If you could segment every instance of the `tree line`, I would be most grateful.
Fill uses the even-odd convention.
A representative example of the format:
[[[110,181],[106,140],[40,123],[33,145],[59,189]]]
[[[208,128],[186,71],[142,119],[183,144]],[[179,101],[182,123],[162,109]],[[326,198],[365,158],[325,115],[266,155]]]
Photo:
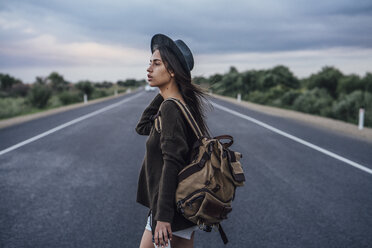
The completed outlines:
[[[65,80],[63,76],[56,72],[52,72],[47,77],[37,77],[33,83],[29,84],[25,84],[20,80],[8,74],[0,73],[0,119],[7,118],[23,114],[35,112],[45,109],[54,108],[59,106],[66,105],[83,101],[83,95],[86,94],[89,99],[94,99],[111,95],[113,95],[115,90],[120,93],[131,87],[137,87],[146,84],[145,80],[128,79],[126,80],[119,80],[115,83],[107,81],[99,82],[94,82],[87,80],[82,80],[75,83]]]
[[[367,73],[362,77],[355,74],[346,75],[336,68],[331,66],[323,67],[319,72],[312,74],[308,77],[300,79],[295,76],[287,66],[279,65],[270,69],[264,70],[250,70],[239,72],[233,65],[226,74],[214,74],[208,77],[194,77],[193,82],[200,85],[214,93],[237,98],[237,94],[241,94],[242,99],[256,103],[274,106],[337,119],[356,124],[358,120],[359,108],[365,108],[365,126],[372,126],[372,73]],[[73,83],[66,81],[63,76],[56,72],[52,72],[46,77],[37,77],[32,84],[25,84],[20,80],[7,74],[0,73],[0,119],[7,118],[14,116],[83,101],[83,95],[87,94],[89,100],[114,94],[114,90],[121,92],[127,88],[145,85],[147,81],[132,79],[120,80],[115,83],[107,81],[99,82],[92,82],[88,80],[84,80]]]
[[[329,66],[323,67],[320,71],[302,79],[297,78],[287,66],[279,65],[270,69],[264,70],[249,70],[240,72],[234,67],[230,67],[230,70],[224,74],[215,74],[208,77],[195,77],[194,82],[207,88],[214,93],[237,98],[237,94],[241,94],[241,98],[246,101],[299,111],[311,114],[323,116],[341,120],[352,123],[358,123],[359,108],[365,108],[365,126],[372,126],[372,73],[367,73],[362,77],[355,74],[345,75],[335,67]]]

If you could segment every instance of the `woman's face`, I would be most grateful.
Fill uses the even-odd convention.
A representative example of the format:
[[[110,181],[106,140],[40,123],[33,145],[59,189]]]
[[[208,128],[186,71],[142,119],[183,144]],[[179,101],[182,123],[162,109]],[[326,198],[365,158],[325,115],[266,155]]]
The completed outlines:
[[[147,73],[148,79],[148,81],[151,87],[158,87],[162,86],[171,82],[172,78],[161,58],[160,52],[157,50],[155,50],[150,59],[150,63],[148,69],[147,68],[148,75]]]

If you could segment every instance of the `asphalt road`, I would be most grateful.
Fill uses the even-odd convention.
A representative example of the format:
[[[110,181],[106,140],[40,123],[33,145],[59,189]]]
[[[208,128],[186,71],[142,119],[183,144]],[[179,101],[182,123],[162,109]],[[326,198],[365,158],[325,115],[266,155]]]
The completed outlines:
[[[144,156],[146,137],[137,135],[134,128],[143,110],[156,93],[139,92],[81,108],[35,120],[0,130],[0,248],[27,247],[87,247],[91,248],[114,247],[138,247],[146,221],[147,209],[135,202],[138,173]],[[207,233],[198,230],[195,237],[195,247],[372,247],[372,175],[343,162],[240,117],[216,108],[208,114],[208,122],[213,135],[230,134],[236,139],[232,149],[243,153],[242,159],[247,181],[244,187],[238,189],[232,212],[223,225],[230,242],[224,246],[217,232]],[[372,144],[357,140],[285,118],[275,117],[256,112],[214,99],[212,101],[247,116],[254,118],[364,166],[372,169]],[[25,143],[14,149],[6,149],[52,129],[51,133]]]

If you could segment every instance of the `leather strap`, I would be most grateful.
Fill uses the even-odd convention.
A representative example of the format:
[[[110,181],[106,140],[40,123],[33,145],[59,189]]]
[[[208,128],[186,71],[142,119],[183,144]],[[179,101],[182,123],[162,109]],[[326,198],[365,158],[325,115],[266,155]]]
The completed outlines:
[[[227,245],[228,241],[227,236],[226,235],[222,228],[221,224],[220,223],[218,229],[221,237],[225,245],[226,243]]]
[[[200,161],[187,169],[181,173],[178,177],[178,183],[179,183],[193,174],[203,169],[204,166],[206,162],[209,158],[210,156],[209,154],[205,152],[202,157]]]
[[[229,151],[230,161],[232,162],[236,162],[237,161],[236,158],[235,153],[233,151],[229,150],[228,153]]]

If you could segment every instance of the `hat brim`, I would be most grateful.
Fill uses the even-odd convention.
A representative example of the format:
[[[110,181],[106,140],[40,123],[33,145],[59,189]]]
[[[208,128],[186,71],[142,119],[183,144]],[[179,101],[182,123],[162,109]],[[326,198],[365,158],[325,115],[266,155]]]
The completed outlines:
[[[153,53],[156,48],[157,47],[162,46],[166,46],[170,48],[176,55],[180,61],[182,65],[186,70],[189,74],[192,69],[191,67],[190,69],[183,54],[180,49],[172,39],[165,35],[161,34],[157,34],[153,36],[151,40],[151,52]],[[189,50],[187,46],[185,47]],[[192,52],[190,51],[189,51],[190,53]]]

